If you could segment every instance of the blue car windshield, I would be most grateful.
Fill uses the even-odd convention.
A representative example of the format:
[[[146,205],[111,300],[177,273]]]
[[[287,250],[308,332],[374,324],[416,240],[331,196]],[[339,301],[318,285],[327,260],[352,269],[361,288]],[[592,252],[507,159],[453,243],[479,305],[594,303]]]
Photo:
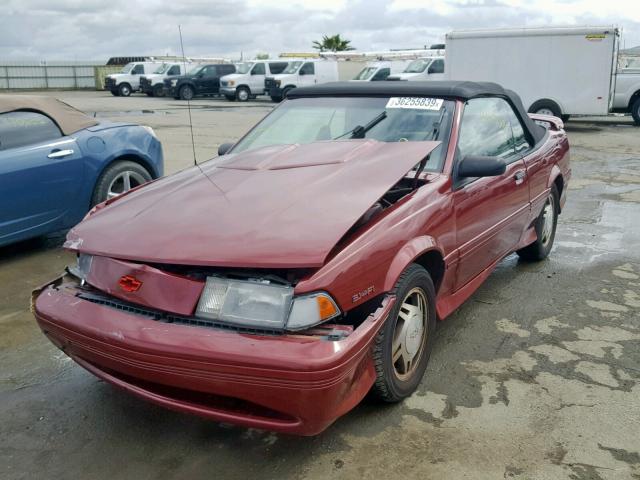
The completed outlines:
[[[285,144],[302,144],[318,141],[339,140],[347,140],[351,138],[369,138],[384,142],[440,140],[442,144],[433,151],[425,167],[426,171],[441,171],[446,153],[455,105],[454,101],[435,98],[417,97],[406,98],[374,97],[319,97],[287,100],[266,117],[233,147],[234,153],[270,145]],[[368,127],[365,132],[354,133],[356,127]]]

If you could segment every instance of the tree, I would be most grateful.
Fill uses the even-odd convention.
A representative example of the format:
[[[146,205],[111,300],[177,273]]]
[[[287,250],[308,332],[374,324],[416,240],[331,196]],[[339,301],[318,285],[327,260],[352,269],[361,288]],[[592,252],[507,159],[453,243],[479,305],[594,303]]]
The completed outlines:
[[[350,40],[348,40],[341,38],[340,33],[332,36],[324,35],[323,36],[321,41],[313,41],[313,48],[319,50],[320,52],[329,51],[335,52],[340,51],[355,50],[355,48],[350,45]]]

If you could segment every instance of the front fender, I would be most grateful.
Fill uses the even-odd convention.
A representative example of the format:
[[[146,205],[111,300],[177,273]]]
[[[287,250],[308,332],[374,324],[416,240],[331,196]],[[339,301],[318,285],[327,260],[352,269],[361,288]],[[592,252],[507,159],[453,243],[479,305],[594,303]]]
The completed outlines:
[[[436,251],[444,258],[443,251],[432,236],[424,235],[426,236],[415,237],[404,245],[396,254],[391,263],[384,281],[384,291],[389,291],[393,288],[403,271],[420,256],[430,251]]]

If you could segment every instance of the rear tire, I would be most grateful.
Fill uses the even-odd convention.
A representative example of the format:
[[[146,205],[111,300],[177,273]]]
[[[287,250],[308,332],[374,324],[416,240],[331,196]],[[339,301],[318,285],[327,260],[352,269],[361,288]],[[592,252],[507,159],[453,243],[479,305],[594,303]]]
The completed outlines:
[[[386,402],[398,402],[412,394],[420,383],[425,373],[434,341],[436,321],[435,298],[436,298],[434,285],[430,275],[424,268],[416,264],[411,264],[401,275],[392,292],[396,297],[396,302],[389,316],[375,338],[373,352],[376,380],[372,389],[373,395]]]
[[[127,83],[123,83],[118,86],[118,91],[120,96],[126,97],[130,96],[131,92],[131,86]]]
[[[165,97],[164,88],[162,84],[157,84],[159,85],[155,85],[152,90],[153,94],[153,96],[158,97]]]
[[[195,94],[194,90],[191,86],[187,85],[180,87],[179,94],[179,98],[183,100],[191,100],[194,98]]]
[[[531,244],[517,251],[517,253],[523,260],[530,261],[539,261],[545,259],[549,254],[553,246],[557,224],[557,220],[559,212],[559,193],[556,186],[553,185],[540,214],[535,223],[534,227],[538,238]]]
[[[640,97],[636,99],[632,105],[631,110],[631,114],[633,118],[635,126],[640,126]]]
[[[546,115],[551,115],[560,118],[562,117],[562,112],[559,106],[556,102],[546,99],[542,99],[544,100],[539,100],[533,103],[529,109],[529,113],[539,114]]]
[[[240,102],[245,102],[249,100],[250,96],[250,92],[248,88],[244,87],[238,87],[236,90],[236,99]]]
[[[153,178],[146,168],[135,162],[125,160],[121,160],[113,163],[103,171],[95,185],[92,197],[91,206],[93,206],[139,185],[149,181]]]

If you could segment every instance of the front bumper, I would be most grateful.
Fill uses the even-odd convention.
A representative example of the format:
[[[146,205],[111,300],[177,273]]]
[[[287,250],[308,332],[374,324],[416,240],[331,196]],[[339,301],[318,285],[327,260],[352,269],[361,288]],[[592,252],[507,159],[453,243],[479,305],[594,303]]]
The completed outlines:
[[[219,90],[220,94],[230,96],[235,96],[236,92],[236,87],[222,86],[221,86]]]
[[[141,78],[140,81],[140,91],[144,93],[152,93],[153,91],[153,86],[150,80],[149,80],[145,78]]]
[[[115,80],[111,78],[107,77],[105,80],[104,86],[105,90],[114,91],[118,88],[117,87]]]
[[[395,297],[385,297],[380,307],[348,336],[338,340],[306,335],[259,335],[194,326],[166,323],[79,298],[80,288],[73,282],[61,279],[34,293],[33,311],[41,329],[50,340],[77,363],[95,375],[139,397],[168,408],[238,425],[301,435],[314,435],[320,433],[338,418],[357,405],[373,385],[375,373],[371,352],[372,341],[395,303]]]

